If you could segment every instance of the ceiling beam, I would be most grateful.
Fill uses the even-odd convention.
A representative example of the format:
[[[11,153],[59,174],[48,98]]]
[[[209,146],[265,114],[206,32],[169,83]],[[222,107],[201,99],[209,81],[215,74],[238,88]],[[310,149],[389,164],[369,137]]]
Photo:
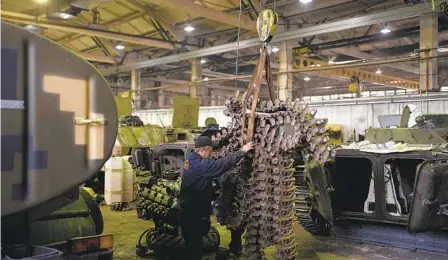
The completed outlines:
[[[239,21],[238,16],[234,16],[227,13],[210,8],[204,7],[200,5],[195,4],[188,0],[150,0],[150,2],[155,4],[161,6],[185,12],[193,16],[198,16],[210,19],[211,20],[234,26],[243,28],[252,31],[256,31],[256,22],[251,20],[246,17],[241,17],[241,21]]]
[[[309,15],[313,14],[311,12],[328,10],[330,12],[329,8],[332,8],[338,5],[347,4],[353,4],[357,1],[355,0],[334,0],[330,1],[315,1],[311,3],[305,5],[301,5],[300,8],[292,8],[283,12],[283,16],[289,19],[296,18],[309,14]]]
[[[173,45],[169,43],[138,36],[127,34],[118,33],[110,31],[92,29],[88,27],[84,26],[75,26],[64,23],[58,22],[53,22],[43,18],[37,20],[35,17],[1,10],[1,19],[7,21],[20,23],[25,24],[30,24],[45,28],[48,28],[70,32],[91,36],[121,41],[131,43],[147,46],[151,46],[159,48],[168,49],[174,49]]]
[[[109,39],[101,39],[97,37],[92,37],[92,38],[95,42],[99,48],[109,54],[106,56],[114,56],[112,57],[120,56],[120,54],[113,44],[111,43]],[[76,20],[82,24],[80,25],[84,25],[89,24],[92,22],[87,18],[85,17],[81,14],[79,14]],[[95,21],[93,21],[93,24],[96,25]]]
[[[35,16],[39,16],[44,15],[48,16],[61,11],[67,8],[69,8],[70,5],[69,0],[46,0],[48,1],[44,4],[39,5],[34,9],[30,11],[30,14]]]
[[[179,34],[176,30],[173,25],[166,21],[166,19],[159,14],[161,13],[156,13],[151,7],[147,6],[136,0],[125,0],[134,6],[143,14],[149,18],[149,19],[157,21],[160,25],[172,35],[174,36],[177,41],[183,41],[184,39],[183,35]],[[119,2],[123,2],[124,0],[118,0]]]
[[[158,81],[165,83],[172,84],[179,84],[179,87],[185,87],[185,85],[190,83],[191,81],[184,80],[172,79],[164,78],[159,76],[157,77],[150,78],[151,80]],[[209,83],[205,82],[200,86],[203,87],[213,89],[227,90],[230,91],[242,90],[243,89],[238,89],[234,87],[230,87],[226,86],[218,85],[215,83]],[[223,75],[227,75],[228,77],[228,73]]]
[[[403,7],[381,12],[366,15],[339,21],[321,24],[305,28],[279,33],[272,39],[272,43],[329,33],[340,31],[393,21],[418,17],[423,14],[433,11],[427,4],[423,3],[410,6]],[[109,75],[136,69],[158,66],[164,64],[172,63],[199,57],[204,57],[217,54],[234,51],[238,48],[243,49],[260,46],[260,40],[256,38],[238,42],[234,42],[217,46],[205,48],[184,53],[176,54],[164,57],[135,63],[135,64],[102,69],[102,74]],[[435,0],[435,6],[439,6],[444,0]],[[437,8],[436,13],[441,12]]]
[[[367,53],[359,51],[356,47],[349,47],[345,48],[336,48],[331,50],[331,52],[333,52],[358,58],[368,60],[377,58],[377,56]],[[391,68],[398,69],[416,74],[419,74],[419,70],[418,66],[414,66],[407,64],[392,64],[390,65],[386,64],[385,67],[389,67]]]
[[[116,18],[106,22],[105,23],[96,25],[96,26],[100,27],[100,26],[105,28],[103,29],[107,29],[107,27],[117,26],[121,23],[125,23],[126,22],[131,21],[140,17],[144,14],[138,13],[132,13],[132,14],[119,17]],[[67,41],[71,41],[76,40],[85,36],[86,35],[73,34],[69,34],[65,36],[57,40],[57,41],[61,43],[65,43]]]
[[[416,42],[412,39],[409,37],[404,37],[404,38],[408,44],[415,44]],[[400,30],[401,28],[395,24],[392,24],[388,25],[392,30]]]
[[[116,61],[112,58],[114,57],[100,55],[96,54],[88,53],[77,52],[78,55],[89,61],[93,61],[106,63],[111,64],[116,64]]]

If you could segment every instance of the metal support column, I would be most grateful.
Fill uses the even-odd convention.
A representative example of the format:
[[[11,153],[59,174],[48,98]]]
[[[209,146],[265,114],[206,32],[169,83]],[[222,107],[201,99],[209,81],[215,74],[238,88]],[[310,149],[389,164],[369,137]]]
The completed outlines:
[[[191,80],[192,84],[189,89],[190,91],[190,97],[197,97],[198,91],[197,92],[198,85],[197,81],[202,79],[201,67],[201,63],[200,59],[192,59],[191,62]]]
[[[213,89],[209,89],[210,105],[213,106],[217,106],[218,98],[218,97],[214,95],[214,91]]]
[[[140,103],[140,98],[141,94],[139,90],[140,90],[140,85],[141,75],[140,70],[134,69],[131,72],[131,84],[132,96],[133,106],[134,110],[138,110],[141,108]]]
[[[293,75],[290,73],[286,74],[280,74],[277,79],[278,87],[278,98],[281,100],[286,100],[287,98],[292,96],[293,80]],[[280,63],[279,67],[280,71],[287,71],[292,70],[292,49],[291,45],[286,42],[288,41],[284,41],[279,44],[279,63]]]
[[[160,108],[164,107],[165,103],[164,105],[165,97],[165,95],[163,90],[158,90],[157,93],[157,103],[159,108]]]
[[[420,20],[420,57],[424,59],[428,57],[436,57],[438,54],[438,47],[439,43],[438,34],[438,15],[434,12],[430,13],[421,15]],[[438,82],[438,59],[431,59],[429,60],[420,60],[420,90],[424,92],[431,91],[435,91],[439,89]]]

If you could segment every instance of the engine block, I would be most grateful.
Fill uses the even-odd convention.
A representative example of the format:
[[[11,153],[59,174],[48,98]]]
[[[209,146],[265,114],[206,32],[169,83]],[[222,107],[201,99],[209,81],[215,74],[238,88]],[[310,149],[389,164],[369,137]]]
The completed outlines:
[[[152,219],[154,221],[157,228],[168,225],[174,228],[178,225],[179,205],[178,206],[180,189],[180,178],[176,181],[172,181],[163,179],[159,179],[152,177],[154,178],[139,178],[139,188],[137,200],[138,217],[148,220]]]
[[[138,181],[137,206],[137,213],[138,217],[146,220],[153,220],[156,226],[143,232],[138,242],[136,251],[137,255],[144,257],[152,256],[149,252],[161,259],[168,257],[171,259],[184,259],[184,251],[185,243],[178,229],[179,223],[179,201],[181,180],[179,171],[173,170],[162,172],[161,176],[151,173],[153,172],[136,169],[136,176]],[[203,252],[208,253],[217,251],[220,243],[220,239],[219,234],[216,228],[211,227],[207,235],[203,237]],[[145,243],[141,243],[144,236],[145,238]]]

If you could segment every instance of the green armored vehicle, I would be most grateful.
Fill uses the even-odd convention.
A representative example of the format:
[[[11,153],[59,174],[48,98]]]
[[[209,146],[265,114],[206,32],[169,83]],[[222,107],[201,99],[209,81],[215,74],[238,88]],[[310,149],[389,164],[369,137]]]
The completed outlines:
[[[359,241],[376,243],[419,250],[425,250],[442,253],[448,253],[448,130],[446,123],[446,115],[424,115],[416,119],[417,124],[412,128],[391,128],[369,129],[366,134],[366,140],[337,148],[335,159],[322,165],[315,162],[306,164],[303,156],[296,154],[296,214],[300,223],[306,230],[315,235],[327,235]],[[402,126],[406,127],[408,119],[404,118]]]

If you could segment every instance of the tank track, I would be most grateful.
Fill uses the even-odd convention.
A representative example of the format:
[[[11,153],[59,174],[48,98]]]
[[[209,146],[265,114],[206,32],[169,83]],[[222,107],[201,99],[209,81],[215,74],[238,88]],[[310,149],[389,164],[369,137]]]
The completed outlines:
[[[295,214],[300,225],[307,231],[313,235],[324,236],[329,236],[329,229],[326,224],[324,219],[313,209],[313,202],[309,192],[309,188],[304,176],[305,165],[296,165],[294,175],[295,179],[296,193],[295,210]]]

